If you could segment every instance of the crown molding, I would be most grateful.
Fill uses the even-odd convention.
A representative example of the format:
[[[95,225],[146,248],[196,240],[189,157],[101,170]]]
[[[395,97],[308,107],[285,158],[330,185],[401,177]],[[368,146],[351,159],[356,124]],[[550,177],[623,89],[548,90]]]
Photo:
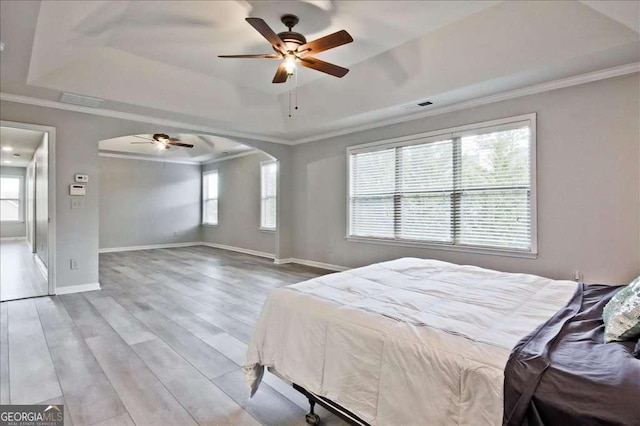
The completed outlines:
[[[184,160],[167,158],[160,158],[152,157],[141,155],[120,153],[99,151],[99,156],[101,157],[116,158],[134,160],[146,161],[166,163],[172,163],[190,165],[201,165],[202,163],[200,162]]]
[[[0,101],[11,102],[77,112],[126,120],[146,123],[163,126],[187,129],[196,132],[202,132],[218,136],[229,137],[234,137],[265,142],[269,142],[288,145],[291,145],[293,141],[250,133],[231,131],[208,126],[203,126],[181,121],[176,121],[138,114],[123,112],[109,109],[80,106],[56,101],[8,93],[4,92],[0,92]]]
[[[287,145],[297,145],[331,138],[424,118],[498,102],[509,100],[521,97],[574,86],[629,74],[640,72],[640,61],[628,64],[551,81],[457,103],[450,105],[422,112],[347,128],[321,134],[293,140],[272,137],[255,134],[225,130],[207,126],[197,125],[186,122],[176,121],[100,108],[86,107],[8,93],[0,92],[0,100],[6,101],[78,112],[171,127],[176,127],[198,132],[226,137],[235,137],[265,142],[269,142]]]
[[[293,145],[302,144],[331,138],[401,123],[427,117],[434,116],[479,106],[513,99],[526,96],[569,87],[630,74],[640,72],[640,61],[629,64],[577,75],[570,77],[546,82],[518,89],[511,90],[442,107],[414,114],[347,128],[319,135],[294,140]]]
[[[203,165],[216,163],[224,161],[243,157],[260,153],[264,151],[262,151],[255,149],[251,150],[219,158],[216,158],[202,162]]]

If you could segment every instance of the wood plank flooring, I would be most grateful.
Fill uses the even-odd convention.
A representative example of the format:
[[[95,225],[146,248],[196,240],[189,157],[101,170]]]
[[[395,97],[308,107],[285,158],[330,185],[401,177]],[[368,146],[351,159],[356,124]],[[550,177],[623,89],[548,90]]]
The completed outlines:
[[[46,280],[36,264],[34,256],[25,240],[17,240],[15,241],[4,241],[0,242],[0,301],[12,300],[30,297],[40,296],[48,294],[48,284]]]
[[[0,403],[41,403],[52,401],[65,404],[66,425],[75,425],[305,425],[304,413],[309,409],[306,399],[281,380],[268,373],[256,395],[250,399],[241,368],[252,331],[266,296],[275,288],[319,276],[327,271],[295,265],[274,265],[270,260],[201,246],[100,254],[100,273],[101,291],[4,302],[0,304]],[[315,407],[325,425],[344,425],[339,419],[321,408]]]

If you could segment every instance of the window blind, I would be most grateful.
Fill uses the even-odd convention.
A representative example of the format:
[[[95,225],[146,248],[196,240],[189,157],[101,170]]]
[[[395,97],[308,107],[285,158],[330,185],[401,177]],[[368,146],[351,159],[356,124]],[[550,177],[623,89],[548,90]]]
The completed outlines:
[[[277,162],[273,161],[271,162],[266,162],[261,164],[261,220],[260,227],[264,229],[276,229],[277,207]]]
[[[218,171],[213,171],[211,172],[206,172],[203,176],[203,224],[216,225],[218,224],[218,204],[219,192]]]
[[[533,248],[532,239],[532,216],[531,131],[529,121],[449,133],[436,138],[422,139],[351,150],[349,156],[349,236],[387,240],[512,250],[531,252]]]

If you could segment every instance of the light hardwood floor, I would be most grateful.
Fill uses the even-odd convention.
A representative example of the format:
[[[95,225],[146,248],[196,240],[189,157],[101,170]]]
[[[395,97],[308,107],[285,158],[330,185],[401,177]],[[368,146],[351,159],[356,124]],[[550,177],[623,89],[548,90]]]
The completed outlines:
[[[273,375],[268,374],[256,395],[250,399],[241,368],[248,341],[264,300],[272,289],[318,276],[326,271],[294,265],[275,266],[270,260],[201,246],[193,247],[100,254],[100,280],[103,290],[69,295],[4,302],[0,304],[0,404],[65,403],[66,425],[304,425],[309,403],[304,397]],[[317,408],[324,425],[343,424],[339,419],[326,411]]]
[[[38,268],[35,261],[34,256],[25,240],[19,240],[15,241],[4,241],[0,242],[0,301],[4,301],[30,297],[40,296],[48,294],[47,282],[43,275]]]

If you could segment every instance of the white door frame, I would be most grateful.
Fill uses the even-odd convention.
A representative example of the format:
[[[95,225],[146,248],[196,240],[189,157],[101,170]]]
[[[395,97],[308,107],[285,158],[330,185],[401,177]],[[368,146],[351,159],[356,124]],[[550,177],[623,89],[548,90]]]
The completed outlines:
[[[55,166],[56,148],[56,128],[54,127],[25,123],[0,120],[0,127],[7,127],[44,132],[48,133],[48,217],[49,221],[48,226],[48,259],[47,263],[48,295],[56,295],[56,289],[57,266],[56,261],[56,170]]]

